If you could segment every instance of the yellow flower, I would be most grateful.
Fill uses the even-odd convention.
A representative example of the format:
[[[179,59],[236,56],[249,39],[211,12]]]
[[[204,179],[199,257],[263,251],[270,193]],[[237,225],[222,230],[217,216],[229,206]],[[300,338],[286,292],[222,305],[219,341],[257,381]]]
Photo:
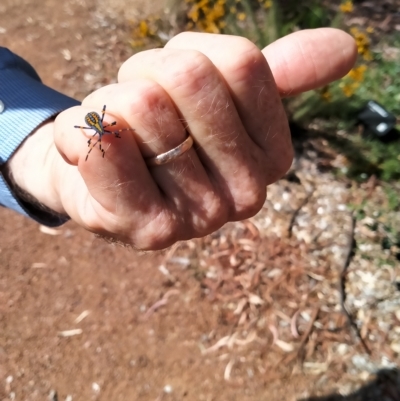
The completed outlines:
[[[132,48],[139,48],[144,46],[144,42],[145,41],[137,39],[139,40],[130,40],[130,44]]]
[[[220,21],[218,22],[218,26],[221,30],[222,29],[226,28],[227,24],[225,21]]]
[[[354,93],[354,89],[351,84],[344,84],[344,83],[340,85],[341,88],[346,97],[351,97]]]
[[[358,28],[357,27],[353,27],[351,28],[350,29],[350,33],[354,36],[360,32]]]
[[[370,41],[367,35],[359,30],[355,27],[354,27],[350,29],[350,31],[354,38],[356,42],[358,53],[363,56],[364,60],[369,61],[371,61],[373,58],[372,54],[369,49],[370,45]]]
[[[192,4],[191,8],[187,13],[187,17],[192,23],[193,27],[205,32],[216,33],[220,33],[222,28],[223,29],[226,25],[223,20],[226,13],[226,4],[227,0],[189,0]]]
[[[353,5],[352,1],[348,0],[346,1],[340,5],[340,10],[344,13],[351,13],[353,10]]]
[[[367,68],[366,65],[361,65],[357,67],[352,69],[347,75],[350,78],[357,82],[362,82],[364,79],[364,74]]]
[[[370,50],[368,49],[366,49],[362,54],[364,60],[367,61],[371,61],[373,60],[373,56]]]
[[[208,33],[219,33],[220,31],[218,27],[215,23],[211,22],[203,25],[203,30]]]
[[[359,87],[360,85],[360,83],[358,82],[346,83],[343,82],[339,85],[343,92],[346,97],[351,97]]]
[[[374,33],[374,28],[370,26],[368,27],[367,27],[366,31],[368,31],[366,32],[370,34]]]
[[[198,7],[201,8],[202,8],[208,5],[209,4],[209,0],[200,0],[197,4]]]
[[[264,8],[267,9],[271,8],[273,4],[272,0],[266,0],[263,5]]]
[[[141,20],[139,24],[139,29],[140,37],[145,37],[150,35],[150,30],[148,24],[145,20]]]
[[[330,91],[329,90],[329,86],[325,86],[321,91],[321,97],[324,101],[329,102],[331,101],[332,97],[332,95]]]
[[[237,19],[241,21],[244,21],[246,18],[246,14],[243,12],[237,14]]]
[[[199,10],[197,6],[195,5],[187,14],[188,18],[195,22],[197,22],[199,18]]]

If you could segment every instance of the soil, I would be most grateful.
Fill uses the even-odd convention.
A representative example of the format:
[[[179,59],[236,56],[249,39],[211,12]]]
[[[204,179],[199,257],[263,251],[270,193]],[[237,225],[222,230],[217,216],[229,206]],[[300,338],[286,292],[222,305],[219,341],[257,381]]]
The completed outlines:
[[[283,355],[270,351],[266,341],[254,342],[239,353],[224,352],[216,354],[201,352],[232,331],[233,327],[220,308],[207,297],[193,269],[175,268],[172,278],[164,267],[165,253],[139,254],[130,249],[106,243],[70,222],[56,230],[47,230],[36,223],[5,209],[0,209],[0,382],[0,400],[164,400],[225,400],[258,401],[299,400],[323,389],[327,393],[330,389],[317,381],[315,377],[300,374],[292,375],[292,369],[279,365]],[[114,82],[119,66],[134,52],[129,44],[131,29],[125,14],[111,11],[112,2],[89,0],[40,0],[40,7],[37,0],[2,0],[0,7],[0,45],[8,47],[31,63],[47,85],[80,100],[97,87]],[[135,8],[137,1],[125,1],[126,8]]]

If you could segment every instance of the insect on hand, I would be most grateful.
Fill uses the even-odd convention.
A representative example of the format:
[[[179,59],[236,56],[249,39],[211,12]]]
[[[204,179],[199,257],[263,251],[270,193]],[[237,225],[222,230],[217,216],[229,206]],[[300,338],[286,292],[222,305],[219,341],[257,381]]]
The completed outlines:
[[[98,113],[94,112],[89,112],[85,117],[85,121],[88,126],[74,126],[74,128],[85,129],[90,129],[96,131],[88,141],[88,146],[90,148],[86,156],[85,161],[87,161],[90,153],[94,147],[98,144],[99,148],[102,153],[103,159],[105,155],[105,151],[102,147],[101,143],[103,135],[109,134],[113,134],[117,138],[121,138],[119,132],[131,130],[131,128],[126,128],[115,131],[111,131],[104,129],[116,125],[115,121],[110,124],[103,125],[104,114],[105,116],[106,105],[103,106],[101,118]],[[95,135],[99,135],[97,139],[92,145]]]

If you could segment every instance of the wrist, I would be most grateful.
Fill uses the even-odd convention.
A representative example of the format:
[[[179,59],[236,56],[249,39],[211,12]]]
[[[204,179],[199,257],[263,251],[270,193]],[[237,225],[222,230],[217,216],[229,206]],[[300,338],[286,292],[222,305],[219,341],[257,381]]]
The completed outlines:
[[[48,121],[37,128],[21,145],[6,164],[5,173],[5,177],[16,194],[20,199],[36,208],[58,215],[64,215],[66,214],[59,197],[56,184],[57,184],[58,170],[54,168],[58,158],[60,158],[55,146],[53,138],[54,128],[54,121]]]

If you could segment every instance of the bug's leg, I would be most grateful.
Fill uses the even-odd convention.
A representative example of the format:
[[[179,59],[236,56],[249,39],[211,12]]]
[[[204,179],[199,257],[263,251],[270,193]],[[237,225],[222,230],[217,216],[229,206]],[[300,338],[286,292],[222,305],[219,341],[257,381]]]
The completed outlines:
[[[132,131],[132,129],[130,128],[123,128],[125,129],[121,129],[117,131],[114,131],[114,133],[115,137],[120,138],[121,138],[120,133],[120,132],[127,131]]]
[[[105,156],[105,151],[102,146],[101,142],[101,138],[98,140],[99,144],[99,148],[102,153],[102,158],[106,157]]]
[[[90,148],[86,156],[85,160],[86,162],[89,156],[89,155],[93,148],[95,148],[97,144],[99,144],[99,148],[102,152],[104,158],[104,150],[101,145],[101,139],[102,135],[100,135],[96,142],[92,145],[91,144],[92,139],[93,141],[93,137],[89,139],[88,144],[89,147],[90,145]],[[96,132],[93,136],[97,134]]]
[[[116,138],[120,138],[122,137],[118,134],[121,132],[126,131],[130,131],[133,129],[129,128],[123,128],[125,129],[121,129],[117,131],[110,131],[104,130],[104,132],[108,133],[112,133]]]
[[[99,141],[98,139],[90,148],[86,156],[85,161],[87,161],[87,160],[89,156],[89,155],[93,149]],[[103,151],[101,147],[101,144],[100,146],[100,150],[102,150]]]
[[[94,136],[98,134],[98,132],[96,132],[92,135],[92,139],[91,137],[88,141],[87,140],[88,146],[90,146],[91,142],[94,137]]]
[[[106,105],[104,105],[102,111],[101,123],[102,122],[103,122],[104,117],[106,108]]]
[[[118,133],[120,132],[125,131],[131,131],[134,129],[130,128],[124,128],[117,131],[113,131]]]
[[[116,125],[118,123],[115,121],[110,124],[103,126],[103,128],[105,128]]]
[[[85,161],[87,161],[90,153],[92,151],[93,147],[91,147],[88,152],[86,156]]]
[[[78,126],[74,126],[74,128],[87,129],[92,129],[94,128],[88,127]]]
[[[85,161],[87,161],[87,160],[89,156],[89,155],[97,143],[97,140],[96,143],[93,145],[91,147],[89,141],[91,141],[91,139],[89,139],[88,144],[89,147],[90,145],[90,148],[86,156]]]

